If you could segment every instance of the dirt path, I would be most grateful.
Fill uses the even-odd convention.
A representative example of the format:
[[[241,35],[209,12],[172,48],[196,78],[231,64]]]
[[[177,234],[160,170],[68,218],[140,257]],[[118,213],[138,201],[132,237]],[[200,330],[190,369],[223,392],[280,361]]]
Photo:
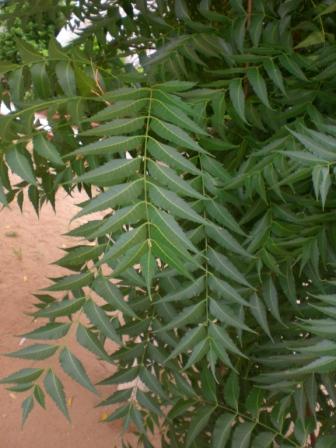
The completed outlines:
[[[69,230],[69,221],[78,209],[74,204],[84,199],[79,196],[73,199],[60,192],[57,203],[57,214],[55,215],[50,206],[45,206],[39,220],[27,200],[22,214],[16,205],[0,211],[0,353],[9,352],[25,347],[20,345],[21,338],[15,336],[33,329],[38,323],[32,323],[31,318],[23,313],[32,310],[33,293],[48,284],[47,277],[54,277],[62,274],[61,268],[49,264],[64,254],[60,248],[74,243],[70,239],[61,235]],[[104,408],[93,409],[100,399],[75,383],[63,374],[64,382],[72,419],[70,426],[49,399],[47,403],[47,413],[41,409],[34,409],[24,429],[20,430],[21,406],[23,395],[7,391],[4,387],[0,386],[0,448],[108,448],[121,447],[120,437],[121,427],[118,423],[108,424],[99,423]],[[97,360],[87,352],[78,348],[76,343],[71,342],[70,345],[86,367],[91,379],[95,382],[112,373],[112,367]],[[29,361],[0,357],[0,378],[18,369],[29,366]],[[104,397],[109,390],[104,391]],[[75,226],[75,221],[70,228]]]

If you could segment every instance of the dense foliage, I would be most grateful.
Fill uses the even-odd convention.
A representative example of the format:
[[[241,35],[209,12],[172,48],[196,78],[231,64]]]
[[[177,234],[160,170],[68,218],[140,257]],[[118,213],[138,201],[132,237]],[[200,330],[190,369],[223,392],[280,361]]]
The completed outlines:
[[[31,1],[11,2],[7,0],[0,1],[1,15],[0,52],[0,60],[10,61],[15,63],[20,61],[20,56],[17,51],[16,44],[16,38],[22,39],[47,55],[46,51],[50,38],[57,34],[67,22],[67,18],[64,14],[61,8],[54,9],[50,2],[47,9],[41,7],[38,1],[34,5]],[[28,9],[30,16],[26,15]]]
[[[106,420],[123,419],[125,429],[134,422],[140,446],[151,447],[151,433],[160,434],[162,447],[262,448],[273,447],[333,447],[335,438],[336,303],[335,200],[336,127],[335,106],[336,44],[336,5],[333,1],[275,0],[188,1],[168,0],[49,2],[34,0],[33,4],[43,12],[51,6],[78,30],[78,22],[85,22],[74,41],[64,49],[52,37],[47,55],[21,40],[15,41],[20,63],[1,61],[2,100],[12,111],[0,117],[0,200],[4,206],[16,200],[22,208],[26,192],[37,213],[45,201],[55,205],[55,194],[61,187],[70,194],[76,188],[85,190],[89,199],[81,204],[77,217],[87,217],[87,222],[70,232],[75,244],[57,264],[72,271],[37,296],[35,317],[44,324],[26,335],[33,343],[9,356],[32,360],[32,365],[1,380],[11,390],[24,393],[23,422],[36,403],[44,407],[45,391],[65,415],[69,417],[61,376],[48,366],[48,358],[58,356],[63,371],[92,392],[97,392],[78,357],[67,349],[65,337],[72,329],[79,344],[116,367],[116,373],[100,382],[101,386],[129,383],[126,389],[116,391],[99,404],[112,407]],[[8,169],[23,180],[11,185]],[[120,347],[111,354],[106,342],[110,339]],[[22,8],[22,18],[31,19],[31,10]],[[102,218],[89,218],[96,211]]]

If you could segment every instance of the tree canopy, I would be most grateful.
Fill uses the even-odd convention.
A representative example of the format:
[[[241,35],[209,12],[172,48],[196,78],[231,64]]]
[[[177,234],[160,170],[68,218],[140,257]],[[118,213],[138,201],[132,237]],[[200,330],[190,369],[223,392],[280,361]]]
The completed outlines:
[[[333,447],[335,438],[336,304],[335,199],[336,125],[335,109],[336,51],[336,5],[333,1],[275,0],[191,0],[121,1],[81,0],[5,2],[0,20],[5,31],[18,19],[23,33],[15,38],[15,52],[0,62],[1,99],[10,112],[0,116],[0,200],[4,207],[16,200],[21,208],[28,199],[38,213],[46,201],[57,209],[56,192],[63,188],[70,196],[75,189],[88,193],[76,217],[87,217],[87,222],[69,232],[75,243],[56,264],[72,271],[38,294],[35,315],[42,325],[24,336],[33,343],[9,356],[35,361],[33,365],[0,380],[12,390],[24,393],[23,422],[36,403],[44,407],[45,392],[64,414],[69,418],[61,374],[48,367],[48,357],[57,356],[63,372],[91,391],[97,393],[80,360],[67,347],[63,339],[72,328],[79,344],[116,368],[114,375],[102,380],[99,386],[129,383],[128,387],[102,399],[100,406],[113,406],[105,421],[122,419],[125,428],[135,424],[140,446],[152,447],[151,434],[160,434],[162,447],[213,448]],[[65,25],[74,32],[73,40],[63,48],[55,38]],[[50,19],[52,35],[42,47],[38,37]],[[27,27],[36,18],[35,34],[27,37]],[[112,354],[105,342],[110,339],[119,346]],[[20,182],[11,181],[9,170],[19,176]],[[89,215],[100,211],[101,219]]]

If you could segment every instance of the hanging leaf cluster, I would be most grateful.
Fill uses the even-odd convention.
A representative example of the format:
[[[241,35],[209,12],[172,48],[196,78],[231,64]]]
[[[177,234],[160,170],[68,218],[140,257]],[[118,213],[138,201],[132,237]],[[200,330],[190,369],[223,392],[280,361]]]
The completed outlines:
[[[21,209],[27,198],[38,213],[47,201],[57,210],[56,191],[85,191],[88,199],[77,206],[82,223],[69,232],[75,243],[56,264],[71,271],[38,294],[34,316],[41,325],[23,336],[32,343],[8,356],[27,360],[29,365],[1,380],[12,391],[24,393],[22,419],[24,423],[35,405],[45,406],[46,394],[70,420],[61,373],[48,365],[51,356],[59,359],[60,370],[94,394],[104,394],[104,386],[122,385],[97,403],[107,409],[106,422],[122,419],[125,431],[133,423],[140,446],[153,447],[153,435],[160,433],[161,447],[216,448],[333,447],[334,433],[336,351],[335,206],[336,121],[334,100],[336,67],[335,37],[336,9],[328,0],[309,3],[302,0],[136,1],[53,2],[53,8],[68,18],[75,34],[72,42],[64,48],[53,38],[44,54],[23,40],[17,39],[17,62],[1,61],[1,100],[11,112],[0,116],[0,200],[4,207],[16,200]],[[112,374],[94,386],[81,361],[67,346],[69,336],[108,365]],[[29,18],[32,12],[23,8],[21,16]],[[15,183],[9,171],[22,179]],[[87,27],[75,27],[84,20]]]

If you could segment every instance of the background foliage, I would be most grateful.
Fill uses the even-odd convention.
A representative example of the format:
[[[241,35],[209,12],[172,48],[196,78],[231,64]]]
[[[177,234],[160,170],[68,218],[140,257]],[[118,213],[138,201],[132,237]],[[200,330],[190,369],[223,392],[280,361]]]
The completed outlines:
[[[7,31],[19,17],[24,37],[36,11],[41,12],[35,35],[16,40],[15,54],[0,63],[2,87],[1,99],[12,112],[0,117],[0,201],[5,206],[16,200],[22,208],[26,192],[37,213],[46,201],[55,206],[55,194],[61,187],[70,194],[75,188],[86,190],[89,199],[80,205],[78,216],[88,216],[88,222],[70,232],[75,244],[57,264],[73,271],[38,294],[35,315],[46,323],[26,336],[33,344],[9,355],[34,361],[33,365],[0,380],[12,390],[26,394],[22,405],[24,422],[35,404],[45,406],[45,391],[69,419],[61,378],[48,365],[48,357],[57,356],[65,373],[88,389],[97,392],[79,359],[67,349],[65,335],[75,332],[78,343],[118,369],[114,375],[101,381],[100,386],[129,383],[129,387],[107,397],[99,405],[114,406],[106,420],[123,419],[125,429],[134,422],[140,446],[151,447],[150,433],[159,432],[163,447],[333,447],[335,438],[336,299],[335,284],[335,177],[336,145],[335,92],[336,58],[335,36],[336,7],[333,1],[274,0],[188,1],[31,1],[27,7],[16,1],[7,2],[0,19]],[[38,41],[47,17],[54,18],[50,29],[56,34],[65,22],[77,32],[77,38],[64,49],[52,37],[45,51]],[[7,170],[16,173],[23,181],[12,185]],[[117,342],[119,349],[110,354],[106,340]],[[104,211],[103,219],[90,219],[90,213]]]

